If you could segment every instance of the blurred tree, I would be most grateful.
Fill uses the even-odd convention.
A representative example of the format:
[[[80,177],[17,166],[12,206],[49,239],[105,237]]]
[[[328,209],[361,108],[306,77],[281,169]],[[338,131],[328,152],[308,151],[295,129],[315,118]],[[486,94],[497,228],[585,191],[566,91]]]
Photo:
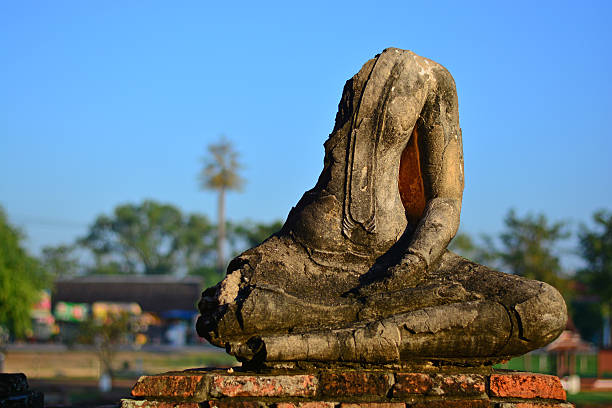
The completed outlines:
[[[95,266],[90,272],[101,274],[120,273],[170,274],[198,267],[211,252],[211,234],[212,228],[207,219],[201,215],[184,216],[178,208],[168,204],[161,204],[149,199],[138,205],[130,204],[117,206],[112,216],[101,215],[96,220],[85,237],[79,240],[80,245],[90,250],[94,254]]]
[[[481,235],[478,243],[467,234],[459,232],[449,246],[450,249],[465,257],[478,263],[521,276],[546,282],[557,288],[566,298],[570,296],[570,282],[564,275],[559,256],[559,243],[570,236],[565,222],[550,223],[543,214],[534,215],[530,214],[520,217],[511,208],[504,220],[505,228],[500,234],[497,240],[488,235]]]
[[[241,167],[238,157],[238,153],[234,148],[231,142],[226,139],[222,136],[218,142],[211,144],[207,147],[208,153],[203,159],[203,167],[199,175],[200,185],[201,189],[218,190],[217,256],[217,268],[222,275],[226,265],[224,250],[226,238],[225,205],[225,193],[229,190],[240,190],[244,183],[244,179],[238,173]]]
[[[587,266],[578,272],[578,279],[586,284],[588,292],[599,297],[598,304],[601,324],[599,329],[603,329],[602,343],[607,347],[611,345],[610,325],[612,290],[612,212],[600,210],[593,213],[593,229],[582,224],[578,233],[580,253]],[[577,322],[577,326],[583,323]]]
[[[491,238],[485,235],[480,237],[484,244],[478,244],[469,234],[460,231],[454,238],[449,245],[449,249],[464,257],[477,263],[486,265],[493,263],[495,257],[490,250],[490,246]]]
[[[586,267],[579,272],[581,279],[587,283],[591,292],[598,295],[603,299],[612,299],[612,212],[601,210],[594,213],[593,217],[594,227],[591,229],[582,224],[578,234],[580,246],[580,252],[586,263]]]
[[[221,276],[215,264],[204,264],[200,266],[190,269],[189,274],[193,276],[200,276],[203,280],[203,285],[205,288],[208,287],[213,286],[221,280]]]
[[[41,264],[44,270],[54,279],[59,277],[76,275],[79,271],[79,263],[74,254],[75,247],[72,245],[59,245],[54,247],[50,246],[47,246],[42,249],[42,254],[40,258]]]
[[[559,256],[559,243],[570,236],[566,222],[549,223],[544,214],[533,215],[529,213],[523,217],[519,217],[514,210],[510,210],[504,221],[505,229],[500,235],[499,240],[502,246],[496,247],[491,239],[487,241],[487,247],[492,256],[500,262],[502,270],[521,276],[546,282],[555,287],[567,298],[571,295],[569,281],[564,275]]]
[[[135,332],[132,322],[132,316],[125,312],[113,313],[109,313],[103,318],[98,319],[91,317],[81,325],[78,341],[81,343],[94,345],[100,362],[100,375],[102,379],[106,374],[112,379],[114,375],[113,362],[119,345],[129,343],[129,336]]]
[[[211,224],[206,216],[199,214],[190,214],[185,220],[180,237],[180,241],[181,255],[188,271],[200,269],[205,266],[209,266],[213,261],[213,257],[215,245],[214,233],[215,227]]]
[[[48,280],[46,275],[35,258],[28,255],[21,245],[22,236],[18,230],[9,225],[4,211],[0,207],[0,326],[4,326],[11,334],[17,337],[24,337],[31,327],[30,311],[33,304],[39,300],[41,290],[47,286]]]
[[[251,248],[258,245],[273,234],[277,232],[282,228],[283,224],[282,220],[276,220],[269,223],[256,222],[250,221],[239,223],[234,225],[230,225],[230,234],[233,241],[239,240],[244,242],[246,248]]]

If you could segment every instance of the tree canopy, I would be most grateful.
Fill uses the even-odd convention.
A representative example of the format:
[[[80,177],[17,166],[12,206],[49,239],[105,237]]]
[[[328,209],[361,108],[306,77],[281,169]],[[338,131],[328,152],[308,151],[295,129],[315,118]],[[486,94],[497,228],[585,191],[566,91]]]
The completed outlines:
[[[565,275],[560,260],[560,243],[570,236],[567,224],[561,221],[551,223],[544,214],[527,214],[521,217],[514,210],[510,210],[504,220],[504,229],[496,239],[486,235],[481,236],[481,243],[477,243],[468,235],[463,233],[456,236],[450,248],[460,254],[477,262],[496,267],[503,271],[521,276],[546,282],[557,288],[567,298],[570,294],[569,281]]]
[[[283,227],[283,222],[279,220],[274,220],[273,222],[267,223],[247,221],[231,225],[230,231],[233,241],[240,240],[244,241],[245,246],[249,248],[258,245],[273,234],[279,231]]]
[[[239,171],[242,167],[239,161],[239,155],[231,142],[222,136],[218,142],[207,145],[207,155],[202,158],[203,167],[199,175],[201,189],[218,190],[240,190],[244,184],[245,180],[240,176]]]
[[[198,266],[210,253],[212,249],[211,225],[205,216],[195,214],[185,215],[177,208],[169,204],[162,204],[148,199],[140,204],[127,204],[117,206],[112,215],[102,215],[97,218],[85,237],[79,240],[80,244],[91,251],[94,256],[95,262],[92,273],[132,273],[155,274],[171,274],[181,270],[187,271]]]
[[[74,244],[42,248],[41,265],[52,278],[82,274],[189,274],[203,277],[206,285],[213,285],[222,277],[215,265],[216,255],[216,226],[210,222],[206,216],[196,213],[186,214],[173,205],[160,203],[152,200],[146,200],[140,203],[123,204],[116,207],[111,214],[104,214],[97,217],[85,236],[79,239]],[[238,223],[229,223],[228,234],[234,255],[261,242],[282,227],[282,221],[275,221],[268,223],[247,221]]]
[[[591,229],[585,225],[582,225],[578,234],[580,246],[580,252],[586,263],[586,267],[580,271],[580,278],[587,283],[592,292],[598,295],[603,299],[607,301],[612,298],[612,212],[601,210],[593,214],[593,221],[594,225]]]
[[[567,281],[564,277],[559,255],[559,243],[570,236],[566,222],[561,221],[550,223],[544,214],[528,214],[523,217],[519,217],[514,210],[510,210],[504,221],[505,229],[500,235],[501,246],[495,251],[495,255],[509,271],[517,275],[546,282],[554,286],[564,294],[568,292]]]
[[[9,224],[4,212],[0,207],[0,325],[9,330],[11,334],[17,337],[24,337],[31,326],[30,311],[33,304],[38,301],[42,290],[48,283],[46,275],[35,258],[31,257],[21,245],[22,236],[18,230]]]
[[[66,276],[72,276],[79,273],[79,259],[74,255],[75,245],[63,245],[54,246],[47,246],[42,249],[42,253],[40,259],[41,265],[52,278],[56,278]]]
[[[218,142],[208,145],[207,150],[207,154],[203,159],[203,167],[199,175],[200,185],[201,189],[212,189],[218,192],[217,246],[217,268],[220,275],[226,266],[225,253],[226,232],[225,209],[225,194],[227,190],[240,190],[244,183],[244,179],[238,174],[241,167],[238,153],[231,142],[222,136]]]

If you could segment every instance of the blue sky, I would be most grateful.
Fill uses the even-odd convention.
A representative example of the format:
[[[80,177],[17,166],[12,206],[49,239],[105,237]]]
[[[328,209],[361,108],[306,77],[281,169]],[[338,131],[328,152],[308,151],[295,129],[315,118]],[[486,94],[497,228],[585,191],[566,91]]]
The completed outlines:
[[[466,175],[462,229],[473,234],[499,232],[508,209],[546,213],[553,220],[587,221],[596,208],[612,208],[612,133],[608,124],[612,111],[610,2],[444,2],[374,2],[231,2],[91,1],[1,2],[0,13],[0,201],[12,223],[21,227],[28,236],[27,246],[35,253],[43,246],[72,242],[100,213],[108,213],[118,204],[150,198],[175,204],[185,211],[201,211],[214,219],[216,200],[214,193],[199,191],[196,178],[206,146],[224,133],[240,151],[247,183],[243,191],[228,196],[228,214],[231,219],[271,220],[284,217],[306,189],[313,186],[322,167],[323,144],[331,129],[344,82],[358,71],[364,62],[388,46],[408,49],[446,65],[458,86]]]

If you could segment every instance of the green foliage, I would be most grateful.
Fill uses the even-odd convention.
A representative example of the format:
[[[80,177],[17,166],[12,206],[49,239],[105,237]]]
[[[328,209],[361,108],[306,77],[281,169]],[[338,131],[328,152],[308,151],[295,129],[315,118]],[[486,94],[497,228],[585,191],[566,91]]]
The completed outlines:
[[[79,244],[91,251],[95,260],[95,266],[89,271],[98,274],[136,273],[153,274],[171,274],[181,270],[189,270],[201,267],[212,250],[212,227],[205,216],[192,214],[185,217],[177,207],[147,200],[140,204],[129,204],[117,206],[111,216],[101,215],[96,220],[85,237],[79,240]]]
[[[564,275],[559,256],[559,247],[561,242],[570,236],[565,222],[550,223],[544,214],[528,214],[523,217],[518,216],[514,210],[510,210],[504,220],[505,228],[499,236],[497,241],[486,235],[481,236],[480,243],[476,243],[469,235],[462,233],[458,234],[452,242],[450,248],[465,257],[482,264],[496,267],[504,271],[528,278],[546,282],[557,288],[567,299],[571,296],[569,281]]]
[[[79,343],[95,345],[103,372],[113,375],[112,363],[118,346],[129,342],[129,336],[135,332],[132,322],[132,316],[124,312],[119,313],[110,313],[103,319],[97,319],[91,318],[82,324],[79,339]]]
[[[269,223],[264,223],[249,221],[230,226],[230,241],[241,240],[245,242],[247,249],[258,245],[273,234],[277,232],[282,228],[283,224],[282,220],[276,220]]]
[[[15,337],[24,337],[31,326],[30,313],[31,306],[39,300],[40,292],[48,283],[47,277],[35,258],[29,256],[22,247],[20,242],[22,238],[18,230],[9,225],[4,211],[0,208],[0,325],[6,327]]]
[[[226,226],[225,217],[225,192],[228,190],[240,190],[244,183],[244,179],[240,177],[238,172],[241,167],[238,158],[238,154],[231,143],[223,135],[218,142],[207,147],[208,155],[203,158],[203,167],[199,175],[201,189],[210,189],[218,191],[217,248],[217,269],[219,274],[222,274],[226,266],[225,261]]]
[[[479,245],[473,240],[471,236],[466,233],[460,232],[454,238],[449,245],[449,249],[466,258],[481,264],[490,264],[494,259],[493,254],[488,250],[488,246]],[[490,239],[483,235],[482,240],[488,243]]]
[[[193,276],[200,276],[203,280],[203,286],[208,287],[212,286],[218,283],[224,276],[215,266],[209,265],[204,265],[196,268],[190,269],[189,274]]]
[[[598,295],[603,299],[607,300],[612,298],[612,212],[601,210],[596,212],[593,216],[594,227],[591,229],[584,225],[581,226],[579,233],[580,252],[587,265],[584,269],[579,272],[579,276],[588,286],[591,292]]]
[[[189,214],[185,219],[179,241],[181,257],[188,271],[199,269],[208,264],[213,259],[214,245],[214,233],[215,227],[210,222],[206,216],[199,214]]]
[[[228,228],[228,240],[232,249],[233,257],[246,249],[256,246],[273,234],[279,231],[284,223],[278,220],[268,223],[259,223],[251,221],[247,221],[238,223],[229,223]],[[210,264],[205,264],[198,267],[190,269],[190,274],[203,277],[205,286],[212,286],[222,279],[224,275],[222,271]]]
[[[72,245],[61,245],[54,247],[48,246],[43,248],[40,260],[42,268],[53,278],[76,275],[79,271],[79,263],[74,254],[75,247]]]
[[[602,314],[602,307],[600,302],[590,301],[582,299],[575,299],[572,303],[572,313],[575,317],[573,320],[574,324],[581,335],[583,339],[597,344],[601,344],[601,331],[603,327]]]
[[[202,159],[203,163],[203,167],[199,176],[200,182],[201,189],[224,190],[238,190],[244,185],[244,179],[240,176],[238,172],[242,166],[240,165],[238,152],[234,148],[231,142],[222,136],[217,143],[211,144],[207,147],[208,154]]]
[[[612,292],[612,212],[600,210],[593,214],[593,227],[589,228],[585,224],[581,225],[578,235],[579,241],[579,251],[586,264],[585,268],[581,269],[577,275],[578,280],[585,284],[589,294],[595,295],[598,301],[583,302],[582,308],[588,308],[587,313],[582,313],[580,319],[575,319],[576,325],[587,339],[595,337],[594,333],[602,333],[604,319],[610,319],[610,315]],[[602,336],[596,340],[603,340]]]
[[[568,280],[564,277],[558,253],[560,242],[567,239],[570,235],[565,222],[550,223],[544,214],[528,214],[522,218],[518,216],[514,210],[510,210],[505,219],[505,231],[500,234],[501,247],[494,251],[494,256],[499,259],[508,271],[517,275],[546,282],[557,288],[564,295],[569,295],[569,289]]]

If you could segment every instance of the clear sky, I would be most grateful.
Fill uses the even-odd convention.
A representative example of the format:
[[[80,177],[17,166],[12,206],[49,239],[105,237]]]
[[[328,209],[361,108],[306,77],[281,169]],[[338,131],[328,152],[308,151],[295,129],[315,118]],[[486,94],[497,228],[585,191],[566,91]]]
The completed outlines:
[[[464,145],[466,181],[461,229],[473,233],[498,233],[508,209],[546,213],[552,220],[587,221],[596,208],[612,208],[612,165],[611,2],[521,1],[435,1],[224,2],[196,1],[6,1],[0,2],[0,201],[12,223],[25,230],[28,246],[35,254],[42,246],[73,242],[100,213],[108,213],[118,204],[152,198],[215,217],[215,193],[199,191],[196,178],[206,146],[224,133],[240,151],[247,183],[243,192],[228,195],[228,218],[268,221],[284,217],[306,189],[312,188],[322,167],[323,143],[331,130],[343,84],[370,58],[388,46],[408,49],[445,65],[454,76],[458,89]]]

